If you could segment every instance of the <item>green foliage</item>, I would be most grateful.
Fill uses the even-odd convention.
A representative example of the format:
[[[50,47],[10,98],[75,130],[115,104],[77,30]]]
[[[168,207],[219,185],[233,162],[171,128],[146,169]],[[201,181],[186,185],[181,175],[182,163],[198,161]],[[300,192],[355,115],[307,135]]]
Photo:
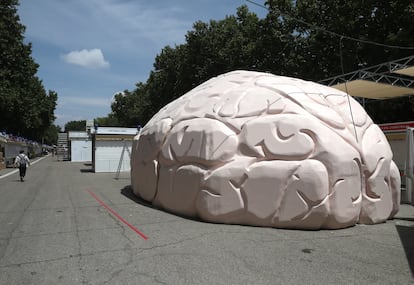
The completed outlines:
[[[86,120],[80,120],[76,121],[70,121],[65,124],[64,129],[65,132],[74,131],[86,131]]]
[[[245,5],[238,9],[237,16],[229,16],[220,21],[210,21],[210,23],[197,22],[193,25],[193,30],[188,32],[186,36],[186,44],[173,47],[167,46],[156,56],[154,66],[155,70],[151,72],[146,83],[138,83],[136,89],[132,91],[127,90],[115,96],[115,101],[111,106],[113,115],[119,119],[120,124],[136,126],[138,124],[144,125],[159,109],[203,82],[214,76],[236,69],[258,70],[257,41],[257,32],[260,22],[257,15],[249,12]]]
[[[371,42],[381,43],[387,45],[414,46],[414,41],[411,36],[414,32],[413,12],[409,8],[409,1],[391,1],[387,0],[375,1],[338,1],[308,0],[304,1],[296,1],[292,17],[285,17],[301,38],[307,40],[300,51],[300,55],[307,57],[300,77],[317,81],[332,76],[357,70],[363,67],[375,65],[384,62],[408,56],[413,53],[413,50],[398,49],[375,45]],[[341,67],[341,55],[343,60],[343,71]],[[356,41],[349,38],[356,38],[363,41]],[[344,36],[341,41],[340,35]],[[340,48],[342,44],[342,55]]]
[[[406,97],[397,98],[389,100],[367,100],[365,104],[365,109],[375,123],[387,123],[409,121],[414,121],[414,96],[408,96]]]
[[[0,5],[0,86],[0,129],[12,133],[36,140],[41,141],[48,131],[54,120],[54,111],[56,107],[57,97],[57,93],[53,91],[46,92],[40,79],[36,76],[38,65],[31,56],[31,44],[23,44],[25,27],[20,22],[17,11],[18,0],[3,0]]]
[[[301,55],[309,54],[299,75],[301,78],[318,81],[322,79],[408,56],[413,54],[413,49],[392,48],[388,46],[407,46],[414,47],[414,20],[414,4],[409,1],[390,0],[372,1],[332,1],[328,2],[320,0],[309,0],[305,1],[296,1],[294,18],[286,19],[295,25],[295,30],[300,33],[301,37],[306,40],[306,44],[302,50]],[[414,120],[414,97],[409,97],[379,101],[367,100],[365,107],[368,113],[376,123],[392,122]],[[376,45],[372,42],[382,43],[387,46]],[[356,41],[349,38],[356,38],[363,41]],[[337,35],[344,35],[342,39]],[[343,65],[341,67],[341,56]]]
[[[46,144],[51,145],[56,145],[57,143],[58,137],[58,133],[62,131],[61,130],[60,126],[54,125],[50,125],[48,129],[46,131],[43,138],[43,142]]]
[[[114,101],[111,105],[112,113],[108,116],[118,119],[118,125],[133,127],[137,126],[142,121],[144,116],[147,111],[148,103],[146,99],[146,85],[142,83],[138,83],[135,90],[131,92],[127,90],[124,91],[115,95]]]
[[[413,50],[393,48],[384,45],[414,46],[414,5],[408,1],[391,0],[369,1],[340,1],[304,0],[300,1],[282,0],[270,0],[265,2],[270,12],[261,20],[245,6],[238,7],[236,15],[217,21],[212,20],[207,23],[199,21],[193,24],[193,29],[186,34],[186,42],[181,45],[164,47],[155,59],[154,69],[145,83],[138,83],[135,90],[116,95],[112,107],[111,115],[118,119],[120,124],[134,126],[138,123],[145,124],[159,109],[206,80],[228,71],[240,69],[260,71],[318,81],[330,77],[380,63],[405,57],[413,53]],[[391,120],[414,120],[412,98],[408,98],[406,103],[397,102],[390,108],[388,100],[369,105],[368,110],[376,122]],[[411,110],[406,117],[400,116],[407,105]],[[383,47],[372,42],[383,43]],[[392,108],[394,115],[389,115]],[[360,41],[351,40],[357,37]]]
[[[100,126],[104,127],[121,126],[118,119],[112,114],[107,115],[109,116],[103,117],[99,117],[94,119],[94,124]]]

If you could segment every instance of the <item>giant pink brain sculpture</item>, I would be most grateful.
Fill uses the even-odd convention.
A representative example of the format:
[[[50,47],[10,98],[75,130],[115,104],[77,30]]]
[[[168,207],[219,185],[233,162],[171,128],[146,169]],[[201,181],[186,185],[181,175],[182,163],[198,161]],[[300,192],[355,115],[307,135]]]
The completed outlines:
[[[311,82],[264,73],[245,71],[234,71],[209,80],[167,105],[151,119],[134,140],[132,156],[131,182],[135,194],[157,206],[179,214],[213,222],[288,228],[315,229],[332,229],[348,227],[360,223],[370,224],[383,222],[395,215],[399,208],[400,192],[400,176],[387,141],[379,127],[375,125],[361,106],[354,100],[341,91]]]

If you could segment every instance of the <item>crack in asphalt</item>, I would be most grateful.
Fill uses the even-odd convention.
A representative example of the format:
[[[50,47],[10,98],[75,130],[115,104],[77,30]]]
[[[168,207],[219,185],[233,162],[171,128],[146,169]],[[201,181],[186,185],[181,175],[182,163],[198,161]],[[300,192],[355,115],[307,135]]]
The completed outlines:
[[[86,284],[87,283],[83,269],[82,262],[82,248],[80,239],[78,226],[77,213],[76,214],[74,203],[72,198],[70,194],[68,195],[73,211],[73,220],[75,227],[75,231],[78,247],[78,268],[80,272],[80,276],[82,281],[82,284]]]

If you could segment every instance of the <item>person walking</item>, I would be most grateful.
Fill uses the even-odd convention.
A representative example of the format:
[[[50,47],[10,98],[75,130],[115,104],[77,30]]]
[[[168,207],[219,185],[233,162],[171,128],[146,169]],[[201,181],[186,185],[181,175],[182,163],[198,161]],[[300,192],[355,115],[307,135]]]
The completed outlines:
[[[19,154],[16,156],[15,161],[15,166],[19,168],[20,179],[23,183],[26,173],[26,170],[29,165],[30,165],[30,161],[28,157],[24,152],[22,149]]]

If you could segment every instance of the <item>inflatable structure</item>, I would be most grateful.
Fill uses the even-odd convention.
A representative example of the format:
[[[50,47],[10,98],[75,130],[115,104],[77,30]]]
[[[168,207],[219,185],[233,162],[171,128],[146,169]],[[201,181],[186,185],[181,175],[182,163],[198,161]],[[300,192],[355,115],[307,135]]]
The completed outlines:
[[[393,217],[399,209],[400,195],[400,177],[398,169],[393,161],[390,146],[381,130],[370,118],[359,103],[341,91],[311,82],[259,72],[233,71],[211,79],[195,88],[161,109],[144,127],[133,143],[131,177],[133,190],[136,195],[156,206],[178,214],[212,222],[299,229],[337,229],[351,226],[357,223],[372,224],[383,222]]]

